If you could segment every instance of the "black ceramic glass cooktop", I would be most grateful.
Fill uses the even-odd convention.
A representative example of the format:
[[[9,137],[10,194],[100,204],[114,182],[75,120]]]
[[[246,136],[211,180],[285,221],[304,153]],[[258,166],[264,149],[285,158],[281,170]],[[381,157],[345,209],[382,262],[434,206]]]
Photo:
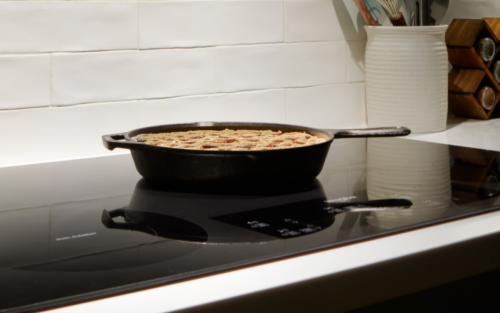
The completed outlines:
[[[0,312],[19,312],[53,307],[178,281],[184,279],[318,250],[498,209],[500,204],[499,157],[495,152],[394,138],[348,140],[333,144],[322,172],[316,180],[292,186],[218,188],[206,189],[151,185],[137,174],[130,155],[123,155],[12,167],[0,168]],[[409,209],[406,200],[391,202],[366,202],[394,198],[409,199],[413,204]]]

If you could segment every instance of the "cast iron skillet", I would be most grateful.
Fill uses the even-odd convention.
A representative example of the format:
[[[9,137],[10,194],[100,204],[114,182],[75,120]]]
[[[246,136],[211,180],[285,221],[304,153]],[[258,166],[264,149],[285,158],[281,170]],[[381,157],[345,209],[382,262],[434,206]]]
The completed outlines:
[[[107,149],[112,150],[116,148],[130,149],[138,172],[147,180],[162,183],[214,185],[255,184],[281,184],[314,179],[321,171],[332,141],[336,138],[381,137],[404,136],[412,133],[407,127],[392,127],[340,130],[322,130],[313,128],[283,124],[228,122],[198,122],[194,123],[162,125],[142,128],[123,133],[102,136],[104,145]],[[287,132],[305,132],[326,139],[326,141],[315,145],[285,149],[246,151],[216,151],[183,149],[155,146],[137,142],[131,138],[140,134],[196,130],[222,130],[227,128],[238,129],[269,130]]]

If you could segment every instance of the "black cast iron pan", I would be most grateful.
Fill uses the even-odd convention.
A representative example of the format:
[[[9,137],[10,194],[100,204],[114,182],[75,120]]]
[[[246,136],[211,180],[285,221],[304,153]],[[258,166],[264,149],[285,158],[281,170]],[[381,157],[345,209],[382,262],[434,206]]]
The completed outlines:
[[[378,137],[406,136],[412,132],[406,127],[392,127],[340,130],[322,130],[313,128],[283,124],[226,122],[198,122],[194,123],[162,125],[142,128],[128,132],[102,136],[105,147],[110,150],[117,148],[130,149],[137,170],[147,180],[160,183],[216,185],[253,184],[281,184],[314,179],[321,171],[332,141],[341,138]],[[135,141],[132,137],[145,133],[154,133],[195,130],[222,130],[227,128],[232,129],[278,130],[285,132],[305,132],[326,139],[326,141],[315,145],[285,149],[246,151],[217,151],[182,149],[149,145]]]

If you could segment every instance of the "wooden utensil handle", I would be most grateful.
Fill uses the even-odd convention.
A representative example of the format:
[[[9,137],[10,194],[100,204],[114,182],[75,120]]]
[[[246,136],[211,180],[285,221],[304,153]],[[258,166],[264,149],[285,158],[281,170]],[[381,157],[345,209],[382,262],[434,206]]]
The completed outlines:
[[[400,11],[398,15],[396,18],[392,18],[392,16],[390,19],[394,27],[395,26],[407,26],[405,19],[402,13]]]
[[[353,0],[357,6],[367,25],[370,25],[377,26],[377,24],[373,18],[372,17],[369,11],[363,1],[364,0]]]

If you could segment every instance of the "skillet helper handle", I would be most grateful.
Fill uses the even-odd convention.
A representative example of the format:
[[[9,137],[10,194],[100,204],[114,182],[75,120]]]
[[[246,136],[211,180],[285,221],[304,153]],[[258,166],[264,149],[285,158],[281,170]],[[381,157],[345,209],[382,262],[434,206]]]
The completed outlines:
[[[341,138],[372,137],[386,137],[407,136],[412,132],[409,128],[401,126],[397,127],[386,127],[372,128],[350,129],[340,130],[335,133],[335,139]]]
[[[350,202],[352,203],[339,202],[325,201],[325,209],[330,213],[359,212],[386,211],[390,211],[406,209],[410,208],[413,204],[410,200],[406,199],[383,199],[381,200],[376,200],[361,202]]]
[[[125,208],[121,208],[121,209],[112,210],[112,211],[103,210],[103,211],[101,219],[103,225],[108,228],[112,229],[135,230],[139,229],[140,225],[136,223],[132,222],[116,222],[112,219],[118,217],[125,217]]]
[[[117,134],[105,135],[102,138],[104,146],[109,150],[113,150],[117,148],[131,149],[141,144],[139,143],[127,141],[121,141],[119,140],[124,140],[125,138],[124,134],[120,133]]]

